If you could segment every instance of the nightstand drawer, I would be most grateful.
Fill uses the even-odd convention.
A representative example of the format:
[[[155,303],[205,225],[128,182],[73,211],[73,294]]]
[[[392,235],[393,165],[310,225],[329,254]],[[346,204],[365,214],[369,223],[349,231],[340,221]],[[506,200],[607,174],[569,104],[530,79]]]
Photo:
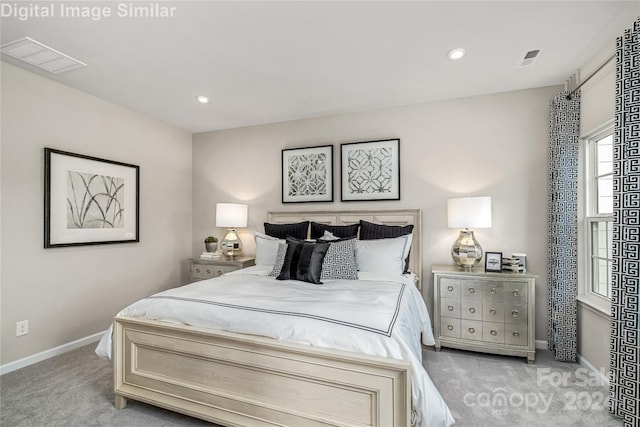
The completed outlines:
[[[482,299],[482,290],[483,288],[481,283],[474,281],[464,280],[461,285],[461,294],[462,298],[469,299]]]
[[[504,337],[505,327],[504,323],[483,322],[483,341],[487,342],[496,343],[504,343]]]
[[[508,302],[505,306],[505,323],[514,324],[527,324],[527,306],[520,304],[508,304]]]
[[[444,298],[459,298],[460,294],[460,281],[458,280],[450,279],[446,278],[442,278],[440,282],[440,295]]]
[[[210,278],[217,277],[228,272],[237,270],[237,267],[233,267],[216,265],[210,265],[194,264],[192,267],[192,277],[198,279],[206,279]]]
[[[443,314],[443,316],[454,318],[460,318],[460,301],[456,299],[448,298],[441,298],[441,311]]]
[[[442,317],[441,322],[441,335],[456,338],[460,337],[460,319],[455,319],[444,317]]]
[[[504,322],[504,304],[499,302],[489,301],[483,301],[483,314],[482,318],[484,321],[495,322]]]
[[[483,341],[483,322],[479,321],[463,320],[461,323],[461,338],[477,341]]]
[[[467,300],[463,299],[461,302],[460,312],[460,316],[462,319],[477,320],[482,320],[483,305],[482,301],[472,300]]]
[[[513,325],[505,325],[505,342],[506,344],[527,346],[528,340],[526,325],[524,325],[520,328]]]

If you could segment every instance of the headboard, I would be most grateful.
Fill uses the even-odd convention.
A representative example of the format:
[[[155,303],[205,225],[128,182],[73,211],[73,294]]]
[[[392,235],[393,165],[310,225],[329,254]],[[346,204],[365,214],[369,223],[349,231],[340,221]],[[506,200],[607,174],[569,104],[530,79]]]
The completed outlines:
[[[409,270],[415,274],[418,278],[417,287],[422,291],[422,282],[421,278],[422,272],[421,235],[421,209],[400,209],[398,210],[335,210],[313,211],[274,211],[268,212],[268,222],[273,223],[292,223],[304,221],[311,221],[331,225],[349,225],[357,223],[362,219],[373,223],[397,226],[402,226],[410,224],[414,225],[411,250],[409,258]]]

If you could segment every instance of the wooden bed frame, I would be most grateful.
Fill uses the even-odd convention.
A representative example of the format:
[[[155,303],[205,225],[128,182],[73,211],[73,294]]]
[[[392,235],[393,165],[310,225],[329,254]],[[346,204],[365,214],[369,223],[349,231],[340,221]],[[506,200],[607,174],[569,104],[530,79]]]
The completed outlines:
[[[128,399],[136,400],[228,426],[379,426],[411,426],[411,367],[407,361],[281,342],[263,337],[231,333],[163,322],[123,317],[114,318],[113,346],[115,407],[120,409],[125,407]],[[414,224],[413,240],[409,268],[419,277],[422,271],[421,246],[421,215],[419,210],[388,210],[384,211],[326,211],[318,212],[282,211],[269,213],[268,221],[276,224],[306,220],[338,225],[355,223],[360,219],[390,225]]]

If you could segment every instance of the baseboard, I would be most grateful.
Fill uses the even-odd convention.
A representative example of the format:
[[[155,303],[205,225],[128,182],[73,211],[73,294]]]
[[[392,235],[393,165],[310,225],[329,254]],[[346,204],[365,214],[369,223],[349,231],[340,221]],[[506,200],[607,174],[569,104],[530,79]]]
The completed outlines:
[[[543,340],[536,340],[535,343],[535,348],[537,349],[544,350],[548,350],[548,342]]]
[[[0,375],[2,375],[39,362],[65,353],[100,340],[106,331],[103,331],[59,346],[3,365],[0,365]]]
[[[607,374],[598,369],[590,363],[587,359],[583,357],[579,354],[577,354],[577,361],[580,366],[590,370],[597,377],[601,384],[606,384],[607,388],[609,385],[609,379]]]

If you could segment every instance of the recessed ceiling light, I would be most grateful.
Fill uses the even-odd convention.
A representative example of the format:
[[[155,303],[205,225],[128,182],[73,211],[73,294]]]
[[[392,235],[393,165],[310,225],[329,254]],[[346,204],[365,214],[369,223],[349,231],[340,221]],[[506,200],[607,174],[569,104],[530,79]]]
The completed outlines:
[[[197,101],[201,103],[205,104],[209,102],[209,98],[207,96],[201,95],[197,95],[199,96],[196,96]]]
[[[461,48],[457,48],[448,52],[448,57],[452,60],[456,60],[462,58],[465,54],[466,53],[465,49]]]

